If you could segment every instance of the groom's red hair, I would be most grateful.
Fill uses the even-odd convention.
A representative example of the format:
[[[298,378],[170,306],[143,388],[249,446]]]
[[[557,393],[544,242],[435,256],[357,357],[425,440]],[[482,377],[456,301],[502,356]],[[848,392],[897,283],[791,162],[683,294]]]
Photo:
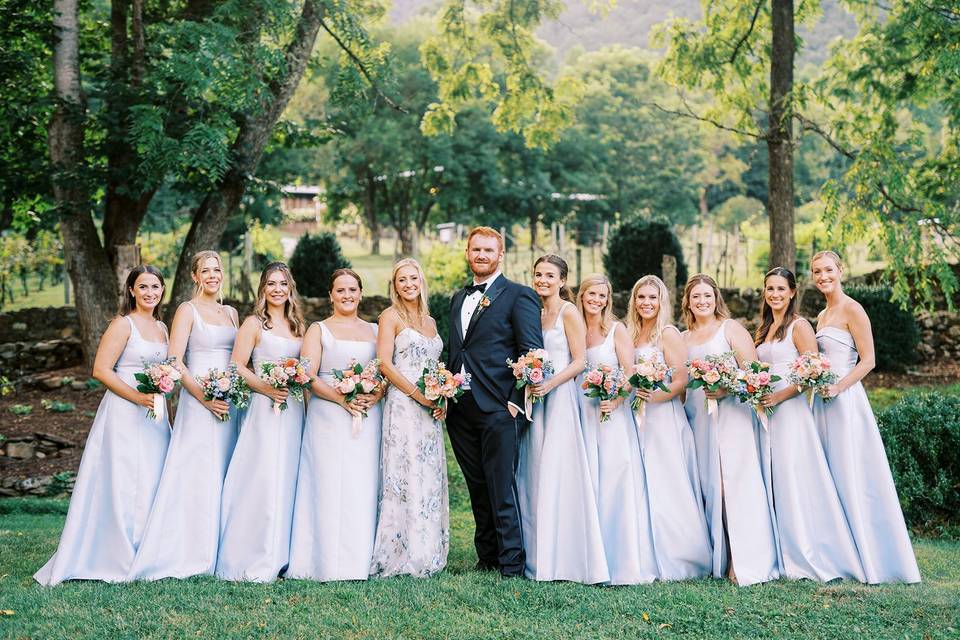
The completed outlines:
[[[502,235],[496,230],[490,227],[484,226],[473,227],[469,233],[467,239],[467,247],[469,247],[471,239],[476,235],[496,238],[498,242],[501,251],[505,250],[504,240]]]

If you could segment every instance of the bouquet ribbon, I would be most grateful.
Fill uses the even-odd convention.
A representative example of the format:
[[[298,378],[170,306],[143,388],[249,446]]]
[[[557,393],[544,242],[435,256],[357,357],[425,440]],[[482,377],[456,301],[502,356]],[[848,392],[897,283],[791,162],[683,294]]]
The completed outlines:
[[[351,436],[353,439],[357,439],[361,431],[363,416],[361,415],[352,414],[351,431]]]
[[[765,410],[761,407],[758,406],[754,409],[760,423],[765,431],[769,431],[769,420]]]
[[[645,432],[646,401],[639,400],[635,412],[637,429],[639,434],[643,436]]]
[[[154,420],[156,423],[160,423],[164,416],[165,400],[165,396],[162,394],[153,394],[153,406]]]
[[[706,406],[708,415],[712,415],[716,413],[718,409],[718,402],[716,399],[706,398]]]
[[[281,403],[274,401],[273,404],[273,411],[274,415],[279,416],[281,413]]]
[[[527,420],[532,420],[533,403],[533,399],[530,388],[529,386],[525,387],[524,400],[524,407],[525,413]]]

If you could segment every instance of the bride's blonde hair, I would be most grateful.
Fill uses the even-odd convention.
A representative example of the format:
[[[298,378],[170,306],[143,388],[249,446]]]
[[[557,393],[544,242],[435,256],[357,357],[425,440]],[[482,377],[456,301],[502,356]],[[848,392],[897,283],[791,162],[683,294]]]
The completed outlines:
[[[389,285],[389,294],[392,303],[391,307],[407,326],[413,326],[412,319],[396,288],[396,278],[400,269],[409,266],[416,269],[420,283],[417,311],[421,319],[429,315],[428,294],[426,278],[421,266],[418,261],[412,258],[405,258],[398,261],[393,268]]]

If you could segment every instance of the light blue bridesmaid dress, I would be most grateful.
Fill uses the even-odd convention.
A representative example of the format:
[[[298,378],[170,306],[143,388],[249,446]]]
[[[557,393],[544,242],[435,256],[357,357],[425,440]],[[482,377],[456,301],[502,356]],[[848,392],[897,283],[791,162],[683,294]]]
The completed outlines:
[[[600,525],[597,503],[580,415],[579,387],[575,378],[556,387],[540,402],[534,405],[532,421],[520,441],[518,471],[518,491],[526,559],[525,573],[529,578],[541,581],[563,580],[591,584],[608,582],[610,578]],[[563,308],[554,327],[544,331],[544,346],[557,372],[566,368],[572,359],[563,324]]]
[[[125,582],[141,540],[147,519],[159,482],[170,437],[169,421],[164,417],[159,423],[147,416],[147,409],[107,390],[100,404],[85,445],[65,524],[56,553],[33,577],[42,585],[54,585],[66,580],[77,579]],[[167,355],[167,343],[146,341],[141,335],[132,319],[127,315],[131,333],[114,369],[120,378],[134,389],[138,383],[133,375],[143,370],[144,362],[162,361]]]
[[[275,580],[288,564],[292,521],[304,415],[303,403],[291,398],[287,402],[288,408],[275,415],[271,397],[253,392],[249,406],[242,420],[238,440],[226,474],[222,496],[220,546],[215,574],[219,578],[236,581],[269,582]],[[258,373],[261,362],[290,357],[299,357],[302,339],[277,336],[265,328],[261,330],[259,343],[253,350],[254,371]]]
[[[382,418],[380,402],[369,409],[358,434],[352,433],[352,416],[339,405],[318,397],[312,397],[308,405],[295,502],[289,566],[285,577],[325,581],[338,580],[363,580],[368,577],[376,530]],[[332,369],[345,369],[353,359],[364,365],[376,357],[376,342],[339,340],[320,322],[322,351],[319,375],[327,384],[333,384]],[[377,326],[372,325],[376,335]]]
[[[920,575],[877,424],[862,383],[858,382],[828,402],[816,401],[815,418],[831,474],[853,536],[868,583],[904,582],[913,583],[920,581]],[[856,364],[859,357],[853,337],[848,331],[835,327],[823,327],[816,333],[820,350],[829,358],[834,372],[842,379]]]
[[[837,578],[850,578],[863,581],[864,575],[857,551],[834,485],[806,396],[802,393],[780,403],[769,418],[770,469],[784,576],[794,579],[805,578],[824,582]],[[771,364],[771,372],[782,379],[773,385],[776,392],[787,387],[790,364],[800,355],[793,341],[794,320],[788,327],[783,340],[760,344],[757,348],[760,359]]]
[[[155,580],[168,577],[180,578],[213,573],[216,565],[220,528],[220,511],[221,495],[226,470],[236,442],[238,418],[236,409],[231,407],[229,420],[222,423],[185,389],[181,389],[172,437],[159,487],[141,544],[129,575],[132,580]],[[193,313],[193,323],[184,356],[185,364],[192,375],[202,376],[214,367],[223,372],[228,366],[237,329],[232,325],[207,324],[192,303],[187,302]]]
[[[597,504],[600,526],[611,584],[617,585],[653,582],[657,577],[651,528],[649,519],[648,498],[638,435],[632,418],[629,398],[611,414],[608,421],[600,423],[599,399],[587,397],[580,393],[583,430],[595,434],[597,446]],[[603,343],[586,350],[589,366],[605,365],[619,367],[614,335],[618,323],[614,323]]]
[[[666,402],[646,402],[643,421],[634,416],[640,436],[653,537],[653,541],[658,578],[667,581],[702,577],[710,574],[712,567],[712,551],[701,496],[694,436],[678,395]],[[658,345],[648,344],[635,349],[636,358],[642,357],[663,359],[662,349]],[[677,331],[674,327],[667,327],[663,330]]]
[[[723,397],[713,415],[708,414],[704,389],[688,389],[685,409],[694,433],[701,486],[707,523],[713,546],[713,573],[717,578],[726,576],[730,561],[738,584],[744,586],[776,579],[780,574],[777,542],[771,492],[764,481],[760,451],[767,448],[766,435],[755,418],[752,409],[731,396]],[[692,360],[733,350],[725,337],[725,324],[731,320],[724,320],[714,335],[703,344],[689,346],[689,356]]]

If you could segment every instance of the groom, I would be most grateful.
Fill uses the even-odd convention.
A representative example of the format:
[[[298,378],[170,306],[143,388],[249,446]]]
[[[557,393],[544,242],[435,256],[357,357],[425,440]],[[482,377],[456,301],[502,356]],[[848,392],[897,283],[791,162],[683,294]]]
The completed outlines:
[[[523,576],[525,562],[515,475],[517,466],[519,438],[529,416],[523,415],[523,392],[514,388],[514,377],[505,360],[514,360],[531,349],[543,347],[540,319],[540,303],[535,293],[529,288],[510,281],[500,273],[504,254],[504,242],[501,234],[488,226],[472,229],[467,240],[466,257],[474,277],[473,282],[452,297],[449,345],[449,370],[469,373],[472,377],[469,390],[449,410],[447,426],[454,453],[466,479],[476,525],[475,544],[481,570],[499,570],[504,577]]]

